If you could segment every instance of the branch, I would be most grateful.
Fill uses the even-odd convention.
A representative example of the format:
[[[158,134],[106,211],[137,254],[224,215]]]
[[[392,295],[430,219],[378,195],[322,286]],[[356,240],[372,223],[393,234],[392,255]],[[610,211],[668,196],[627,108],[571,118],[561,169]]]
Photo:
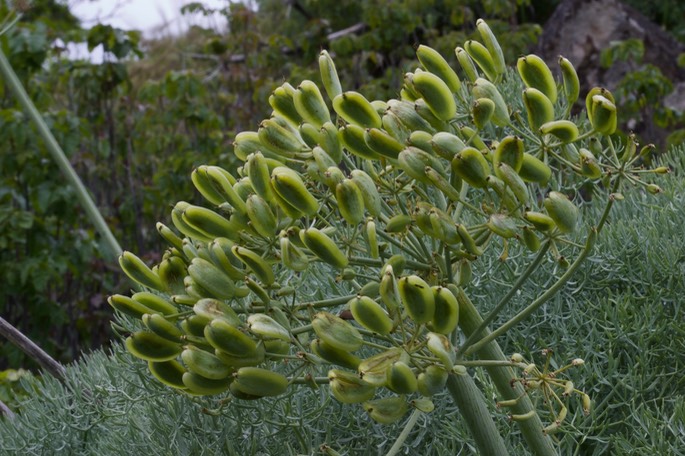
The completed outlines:
[[[3,318],[0,316],[0,334],[22,350],[27,355],[36,362],[44,369],[54,377],[61,381],[64,380],[66,371],[64,367],[22,333]]]

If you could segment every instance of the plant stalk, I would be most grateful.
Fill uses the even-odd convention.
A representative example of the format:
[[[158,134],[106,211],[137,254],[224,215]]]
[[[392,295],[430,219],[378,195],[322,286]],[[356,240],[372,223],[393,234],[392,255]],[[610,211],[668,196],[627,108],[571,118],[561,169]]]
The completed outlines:
[[[0,316],[0,334],[23,351],[23,352],[37,363],[51,375],[60,380],[64,380],[66,371],[64,367],[21,332]]]
[[[0,71],[6,82],[29,117],[36,125],[38,132],[43,139],[52,158],[56,163],[67,180],[75,189],[77,198],[91,221],[101,236],[108,252],[112,258],[116,258],[122,253],[122,249],[115,238],[89,194],[87,190],[73,168],[63,151],[35,106],[29,97],[2,50],[0,50]]]
[[[494,422],[491,414],[486,404],[482,393],[464,367],[460,366],[455,368],[453,373],[450,373],[447,382],[447,388],[452,398],[459,409],[481,455],[497,455],[505,456],[509,454],[502,438]]]
[[[528,395],[524,394],[523,387],[518,383],[511,383],[516,377],[513,369],[509,366],[484,366],[503,400],[512,400],[521,397],[512,409],[512,414],[525,414],[535,409]],[[558,454],[553,445],[551,438],[542,432],[544,425],[536,412],[530,419],[517,422],[523,436],[532,454],[539,456],[554,456]],[[480,329],[483,319],[471,301],[460,287],[457,294],[459,302],[460,314],[459,326],[467,337]],[[509,361],[495,339],[481,346],[475,353],[482,360],[490,360]],[[482,332],[485,337],[491,332],[486,327]],[[486,454],[498,454],[496,453],[482,453]]]

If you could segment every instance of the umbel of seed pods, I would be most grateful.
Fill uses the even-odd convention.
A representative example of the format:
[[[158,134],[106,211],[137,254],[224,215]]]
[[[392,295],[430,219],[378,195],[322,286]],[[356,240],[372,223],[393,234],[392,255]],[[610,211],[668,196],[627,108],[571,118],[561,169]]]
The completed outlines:
[[[173,229],[159,222],[156,229],[169,245],[160,263],[151,268],[129,251],[119,258],[124,273],[150,291],[111,296],[108,303],[121,313],[142,321],[142,328],[127,336],[124,344],[133,355],[148,362],[150,372],[164,384],[194,396],[228,392],[242,401],[284,394],[291,385],[328,383],[332,396],[344,403],[359,403],[380,424],[398,421],[410,408],[432,411],[430,397],[443,390],[456,357],[449,335],[458,329],[459,313],[458,288],[469,284],[473,263],[488,246],[518,241],[535,252],[544,240],[554,245],[577,226],[578,210],[555,180],[570,173],[591,180],[606,178],[608,169],[623,169],[647,152],[638,153],[632,141],[617,162],[601,144],[602,137],[614,133],[617,123],[614,99],[606,89],[594,88],[585,98],[591,129],[581,133],[576,123],[563,119],[579,96],[579,80],[569,60],[560,58],[561,83],[555,80],[545,61],[532,54],[519,59],[517,69],[525,88],[522,93],[524,116],[512,112],[496,86],[506,74],[501,48],[484,20],[476,23],[483,42],[469,40],[455,54],[467,80],[462,81],[440,53],[424,45],[416,49],[420,67],[405,76],[399,99],[370,101],[357,91],[343,91],[331,56],[323,50],[319,60],[324,92],[313,81],[303,81],[296,87],[284,82],[268,99],[274,113],[255,130],[237,134],[233,152],[243,163],[236,176],[217,166],[199,166],[190,178],[211,209],[179,201],[170,213]],[[298,302],[297,280],[313,268],[328,267],[351,290],[346,305],[354,321],[339,318],[339,309]],[[574,143],[592,136],[594,147],[577,147]],[[325,364],[334,365],[325,377],[316,375]],[[653,190],[659,188],[632,175],[631,179]],[[323,94],[327,96],[337,118],[332,118]]]

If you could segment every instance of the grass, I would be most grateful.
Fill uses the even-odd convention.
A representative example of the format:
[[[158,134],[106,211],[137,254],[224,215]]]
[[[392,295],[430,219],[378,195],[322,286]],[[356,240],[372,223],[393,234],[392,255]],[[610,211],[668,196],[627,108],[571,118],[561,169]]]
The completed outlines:
[[[677,171],[663,180],[664,194],[657,197],[635,192],[617,206],[593,256],[569,285],[525,324],[511,331],[502,343],[506,353],[521,352],[528,359],[540,362],[543,347],[555,350],[553,362],[562,365],[577,357],[585,358],[585,366],[568,371],[569,378],[593,399],[593,413],[585,418],[577,399],[571,399],[568,416],[556,438],[562,455],[674,455],[685,454],[685,310],[680,298],[685,292],[685,184],[679,171],[684,163],[674,152],[667,161]],[[300,389],[286,396],[257,402],[233,402],[219,410],[220,398],[191,398],[171,391],[152,380],[145,365],[118,347],[111,353],[95,352],[69,367],[65,386],[50,378],[27,377],[23,387],[36,393],[19,400],[16,420],[0,422],[0,437],[5,454],[107,455],[112,454],[191,455],[283,455],[320,454],[319,446],[325,443],[344,454],[385,454],[401,431],[403,423],[386,427],[375,424],[357,407],[340,404],[330,398],[325,388],[316,390]],[[435,397],[436,411],[421,417],[407,440],[403,454],[442,455],[476,454],[454,406],[446,395]],[[492,304],[516,274],[507,263],[495,259],[484,261],[479,282],[468,290],[481,308]],[[493,412],[512,454],[526,454],[515,427],[507,421],[505,412],[494,409],[495,393],[486,376],[475,369],[477,381],[487,397],[492,397]],[[511,303],[508,313],[513,314],[542,289],[556,266],[550,260]]]

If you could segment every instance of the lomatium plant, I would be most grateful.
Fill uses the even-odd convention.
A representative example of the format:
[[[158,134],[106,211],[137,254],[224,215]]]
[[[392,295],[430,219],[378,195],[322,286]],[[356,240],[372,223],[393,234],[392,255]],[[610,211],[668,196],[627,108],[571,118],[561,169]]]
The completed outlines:
[[[506,410],[534,454],[557,454],[550,434],[562,427],[569,405],[590,413],[591,397],[575,387],[568,370],[584,363],[579,358],[556,370],[550,369],[551,350],[545,350],[542,366],[502,352],[496,340],[531,315],[569,280],[590,252],[614,202],[621,199],[621,183],[656,194],[660,187],[643,179],[648,174],[668,171],[640,166],[651,147],[638,148],[632,136],[621,147],[611,139],[617,128],[617,111],[610,91],[594,87],[586,96],[586,117],[571,118],[570,111],[579,97],[579,79],[569,59],[559,58],[560,82],[541,58],[533,54],[518,59],[517,72],[507,70],[500,47],[485,21],[476,22],[483,43],[471,39],[455,52],[466,79],[462,80],[439,53],[423,45],[416,49],[420,67],[407,74],[398,99],[370,101],[357,91],[343,91],[330,55],[323,50],[319,60],[323,89],[307,79],[296,87],[284,82],[269,99],[274,114],[255,130],[236,135],[234,153],[244,163],[235,176],[218,166],[200,166],[192,172],[192,181],[210,208],[178,202],[170,213],[174,229],[159,222],[156,228],[169,245],[160,263],[151,269],[130,251],[119,258],[123,272],[146,289],[130,296],[114,295],[108,301],[118,311],[143,321],[124,341],[131,354],[148,362],[151,374],[168,386],[190,395],[224,394],[224,402],[253,400],[285,394],[290,388],[327,386],[335,400],[357,406],[379,424],[407,419],[409,429],[420,414],[433,411],[432,397],[446,389],[458,407],[482,455],[505,455],[507,451],[490,410],[467,368],[482,366],[499,392],[498,407]],[[474,272],[489,249],[502,261],[518,261],[522,272],[497,303],[480,304],[469,297]],[[515,316],[491,330],[492,324],[528,279],[549,258],[559,264],[549,286]],[[589,182],[594,188],[592,202],[606,205],[597,220],[581,220],[579,206]],[[304,291],[309,279],[328,276],[338,284],[317,301]],[[505,101],[505,87],[522,87],[521,95]]]

